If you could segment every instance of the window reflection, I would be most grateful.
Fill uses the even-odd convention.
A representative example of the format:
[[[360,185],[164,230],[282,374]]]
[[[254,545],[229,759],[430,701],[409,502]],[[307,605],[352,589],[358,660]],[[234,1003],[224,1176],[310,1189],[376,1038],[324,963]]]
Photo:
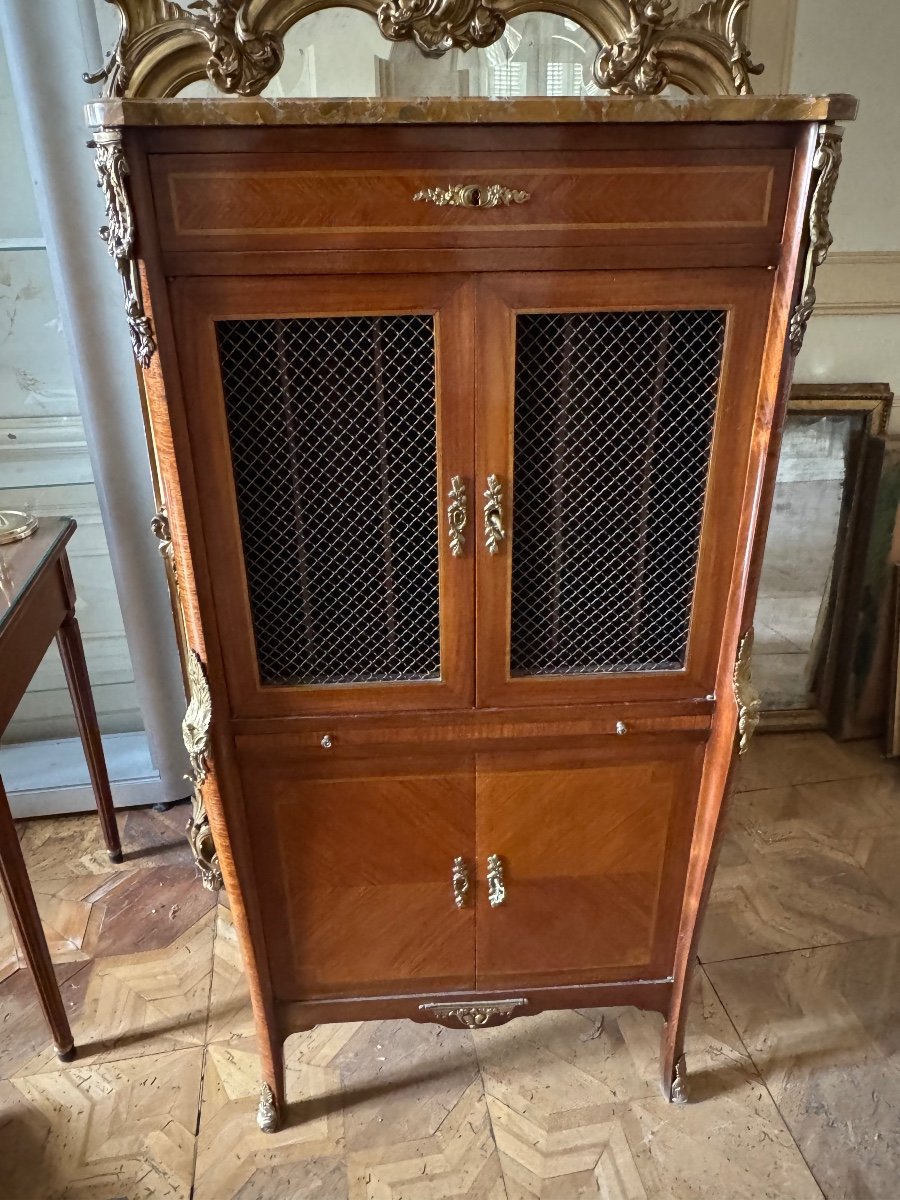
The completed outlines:
[[[439,58],[428,58],[411,42],[393,43],[382,36],[372,15],[354,9],[332,8],[314,13],[295,24],[285,36],[285,62],[280,72],[265,90],[263,96],[322,98],[353,97],[406,98],[432,96],[455,97],[579,96],[604,94],[592,79],[592,64],[599,48],[594,38],[574,21],[556,14],[540,12],[512,17],[500,40],[488,48],[449,52]],[[183,90],[182,96],[218,96],[215,87],[204,79]]]

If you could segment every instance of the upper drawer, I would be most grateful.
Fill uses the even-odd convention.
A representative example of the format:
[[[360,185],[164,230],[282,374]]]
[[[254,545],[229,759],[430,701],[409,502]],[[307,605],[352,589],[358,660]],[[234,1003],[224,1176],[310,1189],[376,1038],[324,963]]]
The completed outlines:
[[[773,245],[780,243],[794,155],[790,149],[634,152],[545,152],[397,154],[155,154],[149,159],[164,251],[220,251],[519,246],[563,246],[648,243],[688,244],[716,242]],[[493,184],[527,196],[526,200],[490,207],[459,207],[414,197],[431,189],[443,191],[455,185],[472,185],[484,192]]]

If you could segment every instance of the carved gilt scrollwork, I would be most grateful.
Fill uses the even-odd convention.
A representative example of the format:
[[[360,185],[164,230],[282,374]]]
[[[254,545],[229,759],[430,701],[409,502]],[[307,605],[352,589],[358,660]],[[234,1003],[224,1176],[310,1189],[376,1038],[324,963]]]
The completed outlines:
[[[744,755],[760,721],[761,697],[752,680],[751,665],[754,637],[754,632],[751,628],[743,637],[740,643],[733,675],[733,690],[738,709],[738,754]]]
[[[791,316],[789,336],[792,352],[797,356],[802,348],[807,328],[817,302],[816,279],[818,270],[825,262],[833,242],[829,221],[831,206],[842,160],[842,146],[843,130],[834,126],[823,126],[820,130],[817,148],[813,163],[816,179],[809,207],[808,230],[809,243],[805,265],[801,298]]]
[[[201,659],[192,649],[187,656],[187,669],[189,692],[189,702],[182,724],[183,739],[190,758],[192,773],[188,778],[193,782],[192,812],[187,827],[188,839],[204,887],[210,890],[219,890],[222,886],[222,878],[201,791],[208,777],[209,769],[207,754],[212,712],[211,695],[205,669]]]
[[[437,1022],[452,1028],[459,1025],[469,1028],[478,1028],[490,1025],[504,1023],[516,1015],[527,1005],[527,1000],[522,998],[474,1004],[440,1003],[421,1004],[418,1009]]]
[[[295,22],[322,8],[322,0],[197,0],[187,5],[168,0],[107,0],[120,12],[121,26],[117,44],[106,66],[86,80],[103,84],[104,97],[169,97],[196,80],[207,78],[224,94],[258,96],[281,68],[284,53],[283,36]],[[619,94],[652,95],[672,83],[693,94],[728,95],[750,93],[750,76],[759,72],[741,39],[740,26],[749,0],[705,0],[694,13],[678,18],[672,0],[566,0],[564,15],[582,24],[601,46],[593,69],[598,85]],[[531,11],[558,11],[552,0],[354,0],[354,7],[370,13],[388,41],[412,41],[426,56],[437,57],[452,49],[466,50],[493,45],[503,34],[508,17]]]
[[[259,95],[282,66],[284,51],[282,37],[253,20],[250,0],[194,0],[185,7],[171,0],[107,0],[120,11],[121,27],[118,42],[106,66],[96,73],[83,76],[88,83],[104,82],[104,96],[173,94],[168,90],[158,91],[160,85],[168,89],[167,61],[205,53],[204,73],[221,92],[246,96]]]
[[[464,50],[491,45],[499,39],[505,29],[506,21],[493,4],[482,0],[385,0],[377,10],[377,22],[384,37],[394,41],[412,40],[426,56],[437,57],[454,48]]]
[[[103,192],[108,223],[101,228],[100,234],[117,266],[123,286],[126,312],[134,355],[144,369],[149,366],[156,348],[155,340],[149,319],[145,314],[137,265],[134,255],[134,222],[126,184],[128,169],[123,150],[121,130],[104,128],[96,131],[93,141],[88,144],[96,150],[95,164],[99,186]]]
[[[694,12],[682,18],[676,18],[674,0],[628,0],[628,25],[623,37],[602,48],[595,61],[594,76],[598,85],[617,94],[656,95],[671,83],[675,83],[689,91],[743,95],[753,93],[749,76],[761,73],[763,68],[753,62],[741,38],[740,25],[749,0],[707,0]]]

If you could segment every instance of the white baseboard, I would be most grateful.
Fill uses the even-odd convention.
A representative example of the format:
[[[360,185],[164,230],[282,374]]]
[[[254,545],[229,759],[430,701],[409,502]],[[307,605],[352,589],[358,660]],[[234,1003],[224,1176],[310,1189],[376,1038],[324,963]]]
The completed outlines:
[[[0,748],[0,772],[14,818],[20,818],[90,811],[95,809],[95,802],[80,741],[75,739],[21,743]],[[145,733],[141,732],[104,736],[103,744],[115,807],[141,806],[170,801],[173,796],[164,794],[162,782],[152,763]],[[185,796],[191,790],[185,782]]]

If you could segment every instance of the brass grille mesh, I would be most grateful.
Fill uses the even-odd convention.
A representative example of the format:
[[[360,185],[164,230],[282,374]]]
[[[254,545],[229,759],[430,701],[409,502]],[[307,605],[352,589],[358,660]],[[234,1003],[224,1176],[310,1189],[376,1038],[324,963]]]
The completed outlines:
[[[515,676],[646,672],[681,669],[685,659],[725,328],[725,313],[716,310],[644,311],[520,314],[517,319],[512,587],[511,674]]]
[[[435,407],[434,330],[430,315],[374,317],[233,320],[217,322],[220,360],[260,677],[264,684],[335,684],[435,679],[440,673]]]

